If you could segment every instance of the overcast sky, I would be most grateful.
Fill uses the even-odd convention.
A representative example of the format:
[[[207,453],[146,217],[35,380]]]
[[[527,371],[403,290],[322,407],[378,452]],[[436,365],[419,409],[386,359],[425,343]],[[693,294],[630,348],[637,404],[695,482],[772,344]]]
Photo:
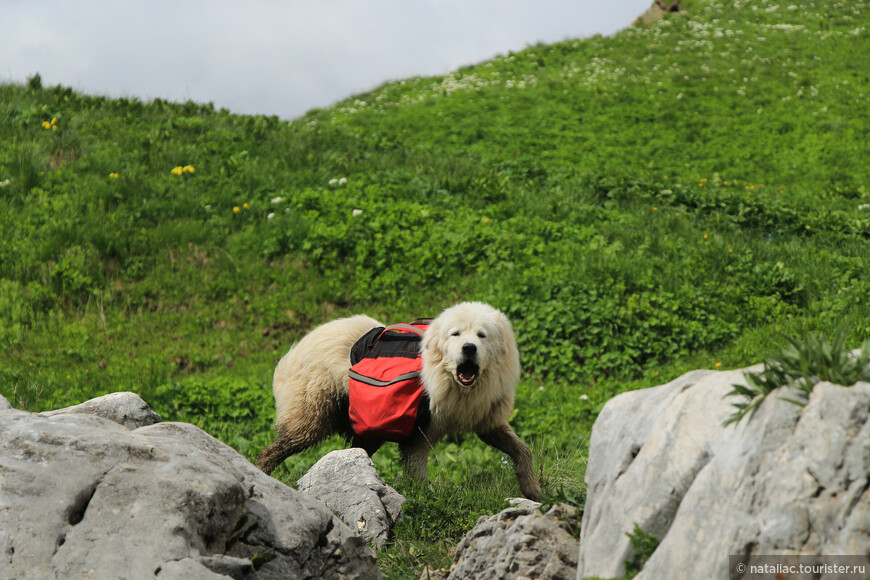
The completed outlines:
[[[275,114],[287,119],[296,118],[312,107],[324,107],[353,94],[369,90],[391,79],[440,74],[533,44],[612,33],[625,27],[652,4],[650,0],[253,0],[0,0],[0,81],[24,83],[27,77],[39,71],[45,85],[64,85],[89,94],[211,102],[239,113]]]

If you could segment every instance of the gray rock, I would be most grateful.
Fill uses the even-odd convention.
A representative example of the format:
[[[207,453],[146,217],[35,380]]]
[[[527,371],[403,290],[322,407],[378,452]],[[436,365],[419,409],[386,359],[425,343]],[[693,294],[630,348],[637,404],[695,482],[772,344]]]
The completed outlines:
[[[660,387],[620,395],[606,404],[593,428],[587,472],[587,501],[582,528],[578,578],[623,576],[625,562],[635,560],[627,535],[635,526],[661,539],[658,547],[636,579],[669,578],[728,578],[728,555],[803,554],[868,554],[870,543],[870,384],[861,383],[849,388],[824,383],[817,385],[804,409],[782,400],[796,395],[785,388],[770,395],[751,418],[724,428],[722,423],[734,410],[730,398],[723,398],[733,383],[745,383],[743,371],[692,373]]]
[[[507,498],[506,502],[515,507],[526,509],[537,509],[541,507],[541,502],[534,501],[523,497],[515,497],[511,498]]]
[[[581,536],[579,567],[584,576],[608,578],[621,577],[625,574],[624,563],[634,557],[628,536],[636,523],[644,532],[663,537],[688,485],[709,456],[709,439],[718,431],[730,410],[722,398],[739,374],[716,373],[712,371],[693,371],[663,386],[620,394],[607,402],[593,425],[586,476],[587,494]],[[708,399],[715,399],[715,405],[707,405]],[[706,381],[718,381],[712,388]],[[666,410],[678,411],[667,415]]]
[[[388,539],[393,526],[402,515],[402,507],[406,499],[383,481],[378,475],[374,465],[364,450],[356,448],[332,451],[318,461],[307,473],[298,480],[298,489],[322,501],[346,523],[375,547],[381,548]]]
[[[167,562],[163,564],[154,577],[160,580],[185,580],[193,578],[200,580],[226,580],[227,576],[212,571],[200,562],[190,558],[186,558],[180,560]]]
[[[322,504],[262,473],[233,450],[192,425],[165,422],[131,431],[112,421],[88,414],[58,414],[48,417],[15,410],[0,411],[0,580],[21,578],[52,579],[81,578],[280,578],[297,577],[372,578],[380,576],[372,551]]]
[[[0,396],[0,411],[10,409],[13,407],[11,405],[6,398],[1,395]]]
[[[83,414],[99,416],[112,421],[132,430],[141,427],[157,423],[162,420],[160,416],[151,410],[147,403],[136,394],[131,392],[116,392],[92,399],[78,405],[42,413],[43,416],[52,417],[73,414]]]
[[[427,569],[420,578],[495,580],[528,578],[533,579],[561,579],[573,577],[576,573],[578,540],[579,514],[576,508],[561,503],[550,507],[546,513],[542,513],[538,507],[509,508],[493,516],[483,516],[457,546],[454,561],[449,571],[432,572]]]

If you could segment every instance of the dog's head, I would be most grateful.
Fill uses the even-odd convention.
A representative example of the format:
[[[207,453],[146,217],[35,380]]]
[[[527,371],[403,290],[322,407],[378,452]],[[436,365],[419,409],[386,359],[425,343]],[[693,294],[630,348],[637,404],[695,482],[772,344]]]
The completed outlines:
[[[424,369],[448,374],[461,389],[471,389],[488,373],[503,373],[506,368],[518,367],[518,355],[511,325],[503,313],[488,305],[478,302],[465,302],[447,309],[434,320],[423,337],[422,354]]]

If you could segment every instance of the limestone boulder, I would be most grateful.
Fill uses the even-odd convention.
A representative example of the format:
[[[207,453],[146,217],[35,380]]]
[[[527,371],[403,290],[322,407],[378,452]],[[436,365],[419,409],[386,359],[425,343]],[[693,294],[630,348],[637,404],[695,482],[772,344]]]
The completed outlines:
[[[394,524],[400,519],[406,498],[384,482],[379,476],[373,463],[364,450],[357,448],[332,451],[318,461],[297,483],[299,490],[323,502],[338,515],[344,522],[377,548],[382,547],[389,537]]]
[[[263,474],[235,451],[192,425],[177,423],[158,423],[130,430],[126,411],[116,421],[81,412],[38,414],[8,409],[0,411],[0,579],[135,578],[290,578],[294,577],[371,578],[380,576],[373,553],[357,535],[333,515],[323,504]]]
[[[586,478],[587,496],[579,554],[578,578],[624,576],[626,562],[641,565],[627,537],[637,528],[661,541],[638,575],[637,580],[664,578],[729,578],[729,555],[739,556],[749,563],[759,555],[870,554],[870,384],[862,383],[849,387],[818,383],[804,408],[782,400],[798,396],[785,388],[768,396],[752,416],[735,425],[722,426],[735,409],[726,395],[735,383],[745,384],[744,372],[753,368],[729,372],[695,371],[659,387],[621,394],[606,404],[593,427]]]
[[[540,506],[526,504],[525,507],[512,507],[492,516],[482,516],[458,545],[452,566],[449,570],[441,571],[425,570],[420,579],[461,580],[542,579],[555,580],[575,577],[577,566],[578,533],[580,522],[578,509],[564,504],[549,506],[543,513]]]
[[[41,415],[48,417],[75,414],[95,415],[108,419],[129,429],[133,429],[158,423],[162,420],[160,416],[151,410],[147,403],[136,394],[131,392],[116,392],[92,399],[81,404],[52,411],[41,413]]]

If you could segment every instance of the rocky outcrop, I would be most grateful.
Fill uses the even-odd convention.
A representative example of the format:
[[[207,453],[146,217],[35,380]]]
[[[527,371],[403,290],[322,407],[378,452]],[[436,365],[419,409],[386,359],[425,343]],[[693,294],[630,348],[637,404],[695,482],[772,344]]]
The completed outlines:
[[[632,23],[635,24],[650,24],[660,19],[667,14],[684,12],[684,3],[680,0],[654,0],[651,6]]]
[[[64,579],[69,578],[285,578],[294,577],[365,578],[380,577],[371,549],[321,503],[263,474],[235,451],[192,425],[177,423],[158,423],[133,429],[124,426],[154,419],[147,413],[110,412],[114,420],[83,412],[87,404],[77,410],[39,415],[7,408],[0,411],[0,578]],[[105,400],[89,406],[106,410]],[[139,405],[129,397],[125,397],[134,409]]]
[[[374,546],[380,549],[388,539],[393,526],[402,515],[402,506],[407,499],[385,484],[379,476],[372,461],[364,450],[357,448],[332,451],[318,461],[297,483],[298,489],[322,501],[353,529]]]
[[[51,417],[73,414],[95,415],[108,419],[129,429],[133,429],[161,422],[161,417],[151,409],[143,399],[134,393],[130,392],[116,392],[92,399],[78,405],[47,412],[41,413],[42,416]]]
[[[577,535],[579,523],[579,514],[576,508],[562,504],[550,506],[545,513],[541,511],[540,504],[534,505],[525,504],[526,507],[511,507],[493,516],[483,516],[457,546],[453,564],[448,571],[424,571],[421,580],[428,578],[448,580],[473,579],[477,580],[526,579],[560,579],[573,577],[577,567]]]
[[[803,408],[781,399],[797,397],[791,392],[772,393],[754,415],[733,426],[722,426],[734,409],[727,395],[733,383],[746,383],[742,371],[724,372],[696,371],[660,387],[620,394],[605,405],[593,428],[587,472],[587,498],[580,544],[578,577],[622,578],[627,561],[644,568],[636,578],[728,578],[728,555],[744,556],[750,564],[753,556],[775,554],[870,554],[870,384],[859,383],[849,388],[820,382]],[[628,536],[636,527],[661,541],[645,565],[632,550]]]

